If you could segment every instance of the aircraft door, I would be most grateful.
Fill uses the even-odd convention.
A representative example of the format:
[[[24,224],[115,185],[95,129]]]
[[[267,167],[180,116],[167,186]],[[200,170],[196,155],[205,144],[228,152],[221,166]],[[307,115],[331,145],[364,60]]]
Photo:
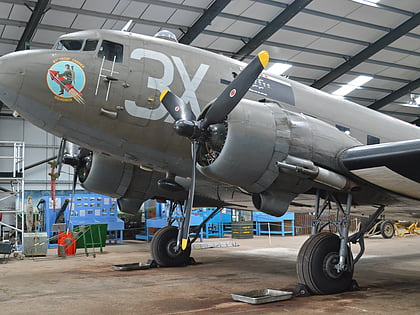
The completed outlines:
[[[111,118],[118,115],[118,112],[124,108],[123,97],[128,86],[127,79],[128,68],[127,63],[128,56],[125,56],[124,47],[122,44],[106,40],[103,40],[99,49],[97,62],[99,62],[99,66],[96,81],[96,85],[94,93],[97,102],[101,110],[101,114],[108,116]]]

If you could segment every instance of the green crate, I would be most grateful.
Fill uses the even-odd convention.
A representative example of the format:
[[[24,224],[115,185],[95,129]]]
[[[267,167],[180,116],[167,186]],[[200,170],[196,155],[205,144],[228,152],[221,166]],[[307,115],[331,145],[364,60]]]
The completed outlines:
[[[73,228],[73,232],[76,236],[76,248],[85,248],[105,247],[106,242],[107,228],[107,224],[91,224],[89,225],[75,225]]]

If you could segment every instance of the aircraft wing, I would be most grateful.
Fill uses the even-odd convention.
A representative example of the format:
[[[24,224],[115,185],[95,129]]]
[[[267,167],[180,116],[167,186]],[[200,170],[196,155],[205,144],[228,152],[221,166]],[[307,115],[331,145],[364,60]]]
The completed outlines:
[[[420,140],[408,140],[374,145],[370,145],[354,147],[346,150],[340,155],[339,160],[343,168],[352,174],[366,181],[391,191],[420,200],[420,169],[419,165],[420,157]]]

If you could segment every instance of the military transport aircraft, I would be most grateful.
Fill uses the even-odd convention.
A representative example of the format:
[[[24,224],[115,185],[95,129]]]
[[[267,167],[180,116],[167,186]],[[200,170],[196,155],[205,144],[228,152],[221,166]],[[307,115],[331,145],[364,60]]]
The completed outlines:
[[[120,210],[135,213],[146,199],[169,200],[175,205],[186,203],[182,208],[183,217],[178,227],[168,226],[159,230],[152,239],[151,252],[156,262],[163,266],[177,266],[187,264],[193,239],[189,238],[191,206],[246,208],[250,204],[256,209],[277,216],[283,215],[296,196],[307,192],[316,196],[312,234],[298,253],[297,278],[314,294],[326,294],[344,291],[351,287],[354,267],[364,252],[363,233],[371,227],[386,205],[420,200],[420,169],[417,162],[420,156],[420,128],[276,75],[263,71],[269,60],[268,52],[260,52],[248,65],[214,53],[177,43],[174,35],[169,32],[161,32],[152,37],[121,31],[91,30],[62,35],[52,49],[15,52],[0,58],[0,100],[39,127],[80,146],[79,152],[64,154],[64,144],[60,152],[61,160],[74,166],[76,175],[85,189],[118,198]],[[360,231],[349,236],[350,213],[352,206],[363,204],[378,207]],[[337,220],[323,221],[322,212],[331,205],[337,206]],[[361,246],[358,255],[353,259],[350,247],[351,243]],[[327,225],[336,228],[337,234],[322,231]],[[376,145],[366,145],[368,138],[375,139]]]

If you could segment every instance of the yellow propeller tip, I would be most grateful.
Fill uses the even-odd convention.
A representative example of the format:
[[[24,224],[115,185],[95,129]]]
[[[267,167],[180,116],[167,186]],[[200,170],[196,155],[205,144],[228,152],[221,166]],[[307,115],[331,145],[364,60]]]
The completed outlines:
[[[259,57],[260,62],[264,68],[266,67],[269,61],[269,54],[268,52],[264,50],[265,51],[261,51],[258,55],[258,59]]]
[[[169,91],[170,90],[165,90],[161,93],[160,98],[161,103],[162,101],[166,95]]]
[[[188,239],[182,239],[182,243],[181,246],[182,250],[185,250],[187,247],[188,243]]]

